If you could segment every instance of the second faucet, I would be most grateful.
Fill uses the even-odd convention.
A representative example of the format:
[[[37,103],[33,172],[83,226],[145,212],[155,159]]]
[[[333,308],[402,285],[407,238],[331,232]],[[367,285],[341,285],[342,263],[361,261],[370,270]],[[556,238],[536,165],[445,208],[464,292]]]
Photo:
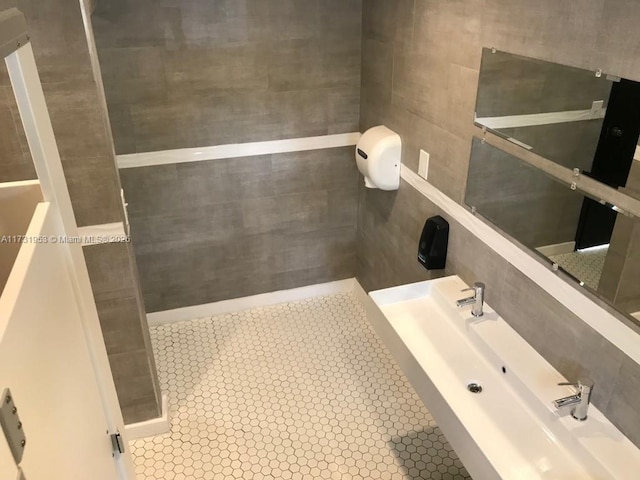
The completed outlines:
[[[481,282],[475,282],[473,287],[464,289],[461,291],[473,291],[475,295],[465,298],[461,299],[456,302],[457,306],[460,307],[468,305],[473,305],[471,312],[473,316],[477,317],[481,317],[483,314],[483,306],[484,300],[485,284]]]

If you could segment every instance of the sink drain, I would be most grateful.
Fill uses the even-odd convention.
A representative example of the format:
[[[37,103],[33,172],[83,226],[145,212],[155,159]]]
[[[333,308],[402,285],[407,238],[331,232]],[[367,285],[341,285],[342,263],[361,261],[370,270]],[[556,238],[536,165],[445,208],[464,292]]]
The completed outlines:
[[[472,393],[477,394],[482,392],[482,387],[480,384],[476,383],[470,383],[467,385],[467,389]]]

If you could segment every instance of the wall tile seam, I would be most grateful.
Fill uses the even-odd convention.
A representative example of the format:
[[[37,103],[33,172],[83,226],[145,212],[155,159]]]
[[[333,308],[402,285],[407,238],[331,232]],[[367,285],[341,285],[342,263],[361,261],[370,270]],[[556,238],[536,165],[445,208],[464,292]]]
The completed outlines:
[[[400,110],[403,110],[417,117],[426,122],[427,122],[451,136],[464,141],[469,141],[473,134],[470,132],[463,132],[464,136],[460,135],[460,131],[451,131],[451,125],[446,125],[446,119],[442,118],[445,123],[436,121],[432,118],[428,118],[420,113],[420,108],[415,108],[409,105],[405,105],[403,101],[398,99],[398,94],[393,91],[391,93],[390,106],[394,107]]]

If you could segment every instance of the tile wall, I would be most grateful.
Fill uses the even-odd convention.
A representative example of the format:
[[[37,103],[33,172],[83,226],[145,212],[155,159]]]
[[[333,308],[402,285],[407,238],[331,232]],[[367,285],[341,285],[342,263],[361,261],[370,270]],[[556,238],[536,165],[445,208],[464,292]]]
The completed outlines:
[[[317,0],[193,1],[176,4],[129,0],[121,2],[100,2],[92,17],[117,154],[355,132],[359,130],[359,109],[362,0]],[[352,277],[355,272],[355,234],[358,176],[350,147],[323,150],[121,170],[147,312],[159,311]]]
[[[44,2],[25,0],[0,0],[0,10],[16,6],[26,15],[30,35],[78,226],[93,225],[123,221],[118,173],[115,167],[112,142],[105,128],[105,116],[100,106],[99,92],[92,71],[79,0],[55,0]],[[129,423],[158,417],[160,407],[159,390],[132,249],[128,244],[104,244],[84,248],[104,337],[125,422]],[[36,177],[4,63],[0,61],[0,181],[31,179]]]
[[[127,169],[122,171],[123,186],[128,193],[129,211],[137,261],[147,310],[153,312],[353,277],[355,270],[355,244],[358,177],[351,146],[333,149]]]
[[[226,0],[213,2],[205,0],[166,3],[147,0],[127,0],[119,2],[100,2],[92,16],[117,154],[322,135],[358,131],[360,71],[361,0]]]
[[[489,46],[518,54],[593,70],[598,69],[640,81],[640,68],[637,59],[640,37],[634,19],[640,18],[640,5],[630,0],[582,0],[577,2],[482,0],[458,0],[443,2],[420,0],[364,0],[361,117],[361,131],[382,123],[397,131],[403,139],[403,164],[417,171],[419,149],[424,147],[431,155],[429,181],[459,203],[463,199],[472,138],[475,101],[482,47]],[[640,367],[458,224],[451,221],[450,251],[446,273],[457,273],[467,282],[482,280],[487,284],[487,300],[544,356],[569,379],[586,373],[595,380],[594,402],[631,440],[640,446],[640,411],[635,400],[640,393]],[[357,278],[366,289],[370,290],[428,278],[434,274],[421,271],[415,261],[416,245],[425,218],[438,213],[438,209],[403,182],[399,191],[393,193],[361,189],[359,204]]]

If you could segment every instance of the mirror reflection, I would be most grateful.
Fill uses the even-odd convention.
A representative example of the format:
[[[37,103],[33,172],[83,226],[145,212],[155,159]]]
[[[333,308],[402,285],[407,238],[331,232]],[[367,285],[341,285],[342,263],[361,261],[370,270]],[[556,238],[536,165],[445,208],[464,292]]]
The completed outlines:
[[[578,168],[583,173],[614,188],[625,186],[640,134],[640,83],[608,75],[484,48],[483,52],[476,107],[476,124],[548,159],[570,169]]]
[[[579,282],[624,313],[629,314],[640,320],[640,223],[638,218],[619,213],[615,206],[593,200],[561,183],[525,162],[475,138],[472,147],[465,203],[499,228],[525,246],[546,257]],[[634,161],[625,193],[640,197],[640,161]],[[585,205],[597,205],[606,215],[584,220]]]

